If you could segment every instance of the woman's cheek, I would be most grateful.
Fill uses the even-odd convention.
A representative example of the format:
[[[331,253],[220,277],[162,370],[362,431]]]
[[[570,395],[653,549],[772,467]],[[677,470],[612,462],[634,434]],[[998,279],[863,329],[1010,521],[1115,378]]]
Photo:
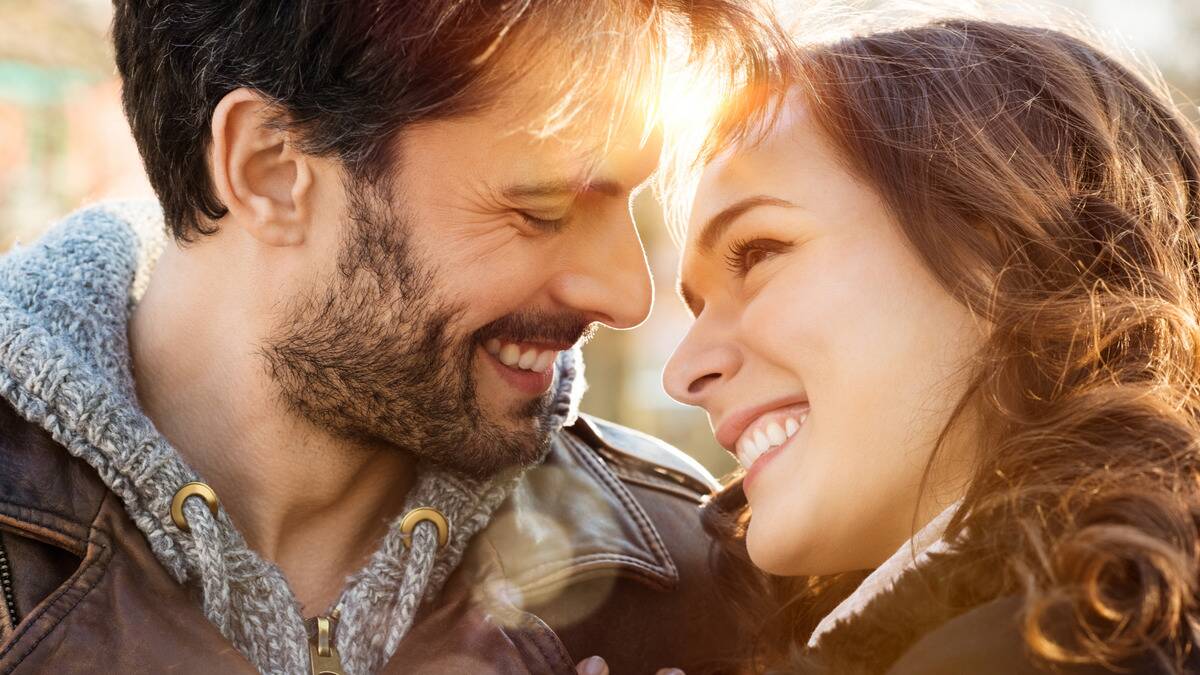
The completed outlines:
[[[746,290],[746,308],[743,314],[744,332],[749,342],[759,346],[763,357],[788,370],[810,368],[813,358],[844,338],[844,333],[854,328],[861,318],[853,308],[861,305],[861,298],[856,298],[853,289],[841,279],[820,269],[820,260],[809,258],[802,265],[800,256],[794,255],[770,269],[765,269],[758,279],[748,279]]]

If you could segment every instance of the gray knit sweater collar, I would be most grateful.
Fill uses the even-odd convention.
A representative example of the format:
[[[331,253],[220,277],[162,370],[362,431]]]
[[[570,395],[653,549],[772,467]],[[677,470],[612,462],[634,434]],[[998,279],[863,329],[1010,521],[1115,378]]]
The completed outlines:
[[[297,601],[279,569],[252,551],[222,509],[214,518],[199,499],[188,499],[184,508],[191,531],[178,530],[168,513],[175,491],[188,481],[202,480],[154,428],[137,403],[130,365],[127,331],[128,314],[144,290],[154,263],[165,244],[161,212],[153,202],[102,203],[75,213],[32,246],[14,250],[0,260],[0,393],[23,417],[45,429],[72,454],[88,462],[123,503],[160,561],[178,581],[195,589],[207,616],[248,660],[265,673],[302,673],[309,669],[306,631]],[[423,465],[404,510],[431,505],[451,519],[451,541],[439,550],[436,530],[429,522],[417,526],[409,549],[394,526],[364,568],[348,579],[341,598],[336,645],[348,673],[373,673],[386,663],[413,622],[418,607],[436,597],[473,535],[484,527],[520,477],[520,470],[482,482]],[[573,422],[583,389],[582,363],[576,351],[562,357],[557,368],[555,410],[557,426]]]

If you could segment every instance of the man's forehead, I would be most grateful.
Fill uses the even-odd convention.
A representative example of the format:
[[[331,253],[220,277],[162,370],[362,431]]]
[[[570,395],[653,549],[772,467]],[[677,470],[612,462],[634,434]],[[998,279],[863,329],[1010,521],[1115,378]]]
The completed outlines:
[[[555,96],[558,88],[550,84],[563,76],[555,58],[528,59],[530,53],[555,54],[557,47],[540,45],[531,53],[522,45],[507,52],[499,63],[492,63],[503,85],[489,101],[468,113],[419,125],[411,130],[410,138],[420,138],[420,153],[439,153],[444,147],[446,162],[457,164],[459,177],[466,180],[472,173],[487,183],[487,190],[515,198],[550,198],[562,195],[592,192],[605,195],[628,193],[646,180],[656,168],[661,150],[661,136],[651,124],[647,100],[631,100],[628,93],[604,83],[572,90],[579,100],[565,102]],[[419,150],[412,147],[401,147],[401,156],[407,150]]]
[[[514,125],[513,119],[501,110],[486,110],[470,115],[423,123],[401,131],[397,153],[410,166],[417,157],[425,157],[439,168],[464,178],[485,178],[497,190],[511,190],[513,196],[534,197],[551,197],[561,193],[595,190],[608,194],[617,184],[628,191],[644,180],[658,163],[659,146],[653,137],[648,140],[626,136],[614,140],[597,135],[542,137],[528,129]]]
[[[543,123],[556,112],[542,106],[526,105],[507,105],[486,113],[496,133],[497,143],[510,147],[526,148],[549,161],[568,162],[584,167],[593,167],[598,171],[606,162],[633,155],[652,154],[658,156],[661,146],[661,134],[651,126],[646,116],[638,111],[614,111],[608,115],[594,114],[576,119],[561,128],[547,130]],[[618,114],[624,114],[623,119],[616,119]]]
[[[564,76],[572,70],[571,63],[579,58],[554,40],[529,45],[518,39],[518,44],[497,63],[493,63],[494,77],[504,84],[480,111],[501,121],[501,126],[526,144],[541,140],[550,147],[561,146],[574,154],[600,156],[619,146],[627,149],[647,145],[652,136],[654,102],[652,95],[659,90],[657,78],[632,63],[606,65],[613,67],[622,66],[615,72],[599,72],[564,83]],[[610,53],[609,59],[618,57]]]
[[[520,156],[518,170],[521,181],[518,191],[524,196],[552,196],[556,194],[592,192],[608,196],[616,196],[629,193],[650,177],[657,166],[661,150],[661,143],[657,135],[643,138],[630,134],[616,139],[592,138],[573,139],[555,138],[522,138],[513,140],[506,146],[510,152]]]
[[[509,168],[496,174],[504,177],[504,184],[498,187],[505,192],[505,196],[516,199],[549,199],[579,195],[587,193],[611,197],[627,195],[647,179],[655,169],[658,159],[658,149],[647,146],[631,149],[626,147],[610,148],[569,144],[547,144],[543,139],[522,145],[507,145],[503,154],[514,159]]]

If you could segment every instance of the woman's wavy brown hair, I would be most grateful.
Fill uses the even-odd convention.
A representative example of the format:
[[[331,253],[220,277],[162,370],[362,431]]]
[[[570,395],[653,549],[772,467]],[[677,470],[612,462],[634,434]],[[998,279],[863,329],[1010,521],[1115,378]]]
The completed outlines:
[[[955,19],[797,50],[785,89],[799,92],[817,122],[854,173],[878,191],[916,251],[948,291],[990,322],[992,329],[956,418],[969,409],[982,416],[978,469],[948,534],[965,560],[986,560],[996,576],[984,582],[998,594],[1023,595],[1023,635],[1034,656],[1051,661],[1113,665],[1144,651],[1188,642],[1200,610],[1200,239],[1200,138],[1163,90],[1084,41],[1055,30]],[[821,614],[848,592],[862,575],[792,581],[781,631],[764,632],[766,647],[800,644]],[[748,513],[737,482],[708,507],[709,522],[739,544]],[[716,148],[752,128],[757,111],[737,110],[716,137]]]

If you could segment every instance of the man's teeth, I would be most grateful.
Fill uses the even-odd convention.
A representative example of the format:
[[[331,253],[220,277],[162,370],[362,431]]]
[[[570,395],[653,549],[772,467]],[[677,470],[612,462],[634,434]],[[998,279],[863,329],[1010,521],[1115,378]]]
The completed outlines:
[[[554,350],[540,350],[533,348],[524,349],[516,343],[504,343],[494,338],[487,341],[484,346],[485,350],[507,366],[537,372],[545,372],[556,359],[558,352]]]
[[[772,421],[764,427],[760,426],[752,431],[748,430],[744,432],[737,445],[737,454],[740,464],[747,470],[766,452],[783,444],[797,433],[807,418],[807,411],[797,416],[789,416],[783,420],[781,425],[779,421]]]

